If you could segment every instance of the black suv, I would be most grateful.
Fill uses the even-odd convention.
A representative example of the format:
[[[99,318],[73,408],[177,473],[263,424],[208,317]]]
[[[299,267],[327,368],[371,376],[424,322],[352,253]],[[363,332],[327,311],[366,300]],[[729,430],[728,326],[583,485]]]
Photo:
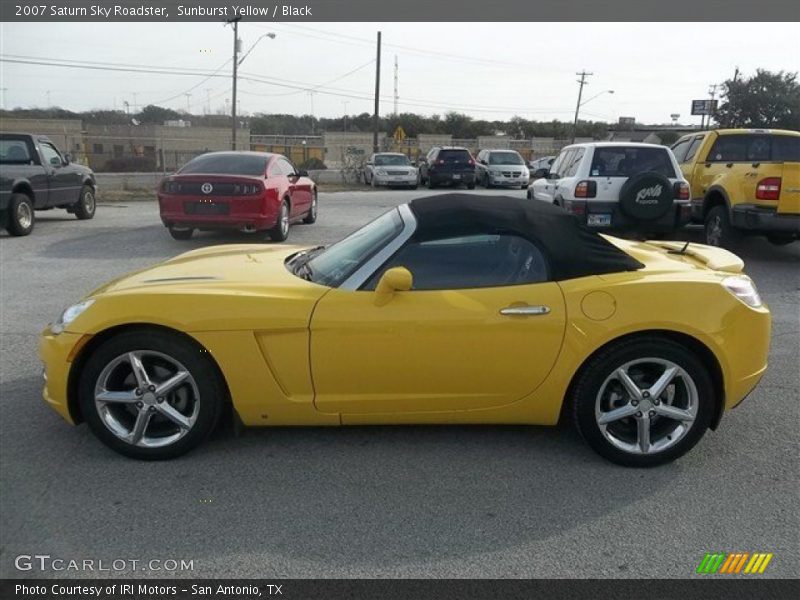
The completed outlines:
[[[445,184],[457,186],[464,184],[470,189],[475,189],[475,161],[467,148],[445,146],[445,147],[433,147],[419,164],[420,182],[427,185],[429,189]]]

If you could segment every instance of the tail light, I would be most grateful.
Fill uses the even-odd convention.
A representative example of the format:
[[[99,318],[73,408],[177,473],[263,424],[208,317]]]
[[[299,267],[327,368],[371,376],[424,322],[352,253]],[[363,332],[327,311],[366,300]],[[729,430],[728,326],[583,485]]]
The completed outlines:
[[[576,198],[592,198],[596,197],[596,182],[592,180],[584,180],[577,183],[574,194]]]
[[[582,215],[586,214],[586,203],[582,202],[565,202],[565,209],[569,212],[575,215]]]
[[[446,162],[442,159],[440,159],[435,162],[438,164],[442,165]]]
[[[688,184],[684,182],[676,182],[674,186],[674,195],[676,199],[683,200],[690,200],[690,188]]]
[[[261,189],[260,185],[254,184],[235,184],[233,191],[234,195],[252,195],[260,193]]]
[[[171,181],[165,181],[162,185],[162,191],[168,193],[178,193],[181,191],[181,187],[179,183]]]
[[[781,187],[781,178],[777,177],[772,177],[766,178],[758,182],[756,190],[756,199],[776,201],[779,199]]]

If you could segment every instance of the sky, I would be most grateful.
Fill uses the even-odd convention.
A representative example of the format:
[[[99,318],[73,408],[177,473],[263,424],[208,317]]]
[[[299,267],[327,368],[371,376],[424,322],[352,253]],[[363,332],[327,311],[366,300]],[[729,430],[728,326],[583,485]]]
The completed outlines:
[[[581,118],[614,122],[620,117],[633,117],[641,123],[669,123],[674,112],[683,124],[698,124],[700,117],[690,117],[690,100],[708,97],[709,86],[732,77],[737,66],[745,77],[760,69],[797,71],[800,67],[800,43],[794,23],[282,23],[242,21],[239,32],[244,52],[258,42],[240,67],[239,104],[241,113],[287,113],[334,117],[372,111],[375,80],[375,33],[382,30],[381,115],[394,111],[394,61],[398,61],[398,111],[440,115],[452,109],[478,118],[506,120],[515,115],[537,120],[572,120],[578,93],[577,71],[592,72],[584,91]],[[0,51],[4,57],[45,63],[79,61],[100,68],[88,69],[0,62],[0,83],[3,108],[57,106],[76,111],[114,108],[132,111],[152,103],[198,114],[230,110],[232,29],[220,23],[0,23]],[[171,73],[134,73],[104,68],[163,70]]]

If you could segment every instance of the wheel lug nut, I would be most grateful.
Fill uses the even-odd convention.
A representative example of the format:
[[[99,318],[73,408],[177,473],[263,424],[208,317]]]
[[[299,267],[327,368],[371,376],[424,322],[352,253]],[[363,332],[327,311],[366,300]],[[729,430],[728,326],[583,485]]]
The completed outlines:
[[[150,406],[149,409],[150,412],[154,412],[156,410],[154,406]]]
[[[650,417],[652,417],[656,416],[656,411],[652,410],[650,410],[648,414],[649,414]]]
[[[657,398],[656,397],[653,401],[654,406],[655,405],[659,405],[660,404],[660,400]]]
[[[136,405],[138,408],[142,408],[143,407],[143,403],[141,402],[137,402]]]
[[[154,392],[155,390],[156,389],[154,385],[150,385],[148,388],[148,389],[150,392]]]
[[[164,402],[164,398],[162,397],[158,397],[157,400],[158,403],[162,403]]]
[[[135,395],[137,396],[141,396],[143,392],[142,391],[140,388],[136,388],[135,391]]]
[[[648,398],[650,397],[650,393],[647,391],[643,392],[643,398]]]
[[[638,400],[632,400],[631,402],[632,406],[637,407],[639,403]]]
[[[635,415],[637,418],[641,418],[643,415],[644,414],[640,411],[637,411]]]

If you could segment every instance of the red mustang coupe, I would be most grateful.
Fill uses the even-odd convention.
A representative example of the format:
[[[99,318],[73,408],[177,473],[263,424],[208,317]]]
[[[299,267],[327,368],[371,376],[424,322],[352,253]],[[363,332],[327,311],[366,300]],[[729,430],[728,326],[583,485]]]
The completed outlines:
[[[174,174],[163,179],[158,188],[158,197],[161,220],[175,239],[185,240],[191,237],[195,229],[234,229],[246,232],[264,232],[271,240],[279,242],[287,240],[290,224],[295,222],[314,223],[317,217],[318,202],[316,186],[305,171],[299,170],[283,155],[258,152],[229,152],[204,153],[190,161]]]

